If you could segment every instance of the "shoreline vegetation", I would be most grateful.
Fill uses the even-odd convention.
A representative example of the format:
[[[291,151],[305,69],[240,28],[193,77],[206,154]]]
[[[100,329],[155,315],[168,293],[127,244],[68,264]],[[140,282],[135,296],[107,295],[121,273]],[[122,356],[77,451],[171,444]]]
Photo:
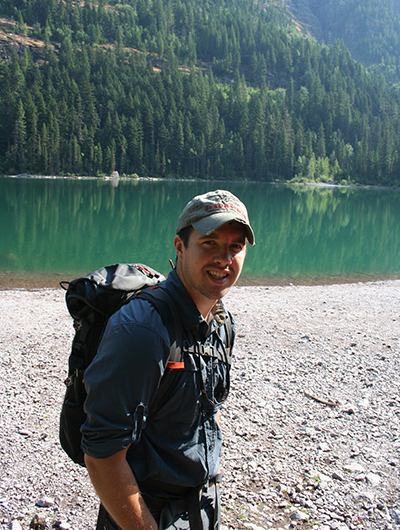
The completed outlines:
[[[122,181],[170,181],[193,182],[203,182],[218,183],[219,187],[223,188],[225,184],[240,182],[237,180],[218,180],[214,178],[208,179],[201,179],[193,177],[170,177],[140,176],[136,174],[121,175],[116,171],[109,175],[101,175],[97,176],[87,175],[38,175],[30,174],[0,175],[0,178],[31,179],[60,179],[83,180],[110,180],[115,182]],[[361,184],[349,180],[338,183],[331,181],[317,181],[310,179],[297,180],[295,178],[289,181],[249,180],[245,182],[249,184],[267,184],[279,186],[313,186],[323,188],[348,188],[386,190],[395,191],[400,190],[400,186],[389,186]]]

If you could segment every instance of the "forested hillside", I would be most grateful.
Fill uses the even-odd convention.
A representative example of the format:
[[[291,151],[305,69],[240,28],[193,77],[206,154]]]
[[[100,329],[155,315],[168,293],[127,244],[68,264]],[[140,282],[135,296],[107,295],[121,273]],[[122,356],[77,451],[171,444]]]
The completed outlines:
[[[280,180],[351,181],[366,184],[396,185],[400,183],[400,92],[387,84],[383,76],[354,61],[341,40],[329,46],[318,43],[297,28],[282,3],[272,0],[262,3],[244,0],[135,0],[122,2],[55,0],[0,0],[0,173],[11,173],[108,175],[114,170],[127,175],[249,180]]]
[[[384,74],[389,83],[400,86],[400,0],[340,0],[288,0],[288,5],[295,18],[302,23],[305,28],[321,42],[332,43],[338,39],[342,39],[351,52],[353,58],[362,62],[368,67]]]

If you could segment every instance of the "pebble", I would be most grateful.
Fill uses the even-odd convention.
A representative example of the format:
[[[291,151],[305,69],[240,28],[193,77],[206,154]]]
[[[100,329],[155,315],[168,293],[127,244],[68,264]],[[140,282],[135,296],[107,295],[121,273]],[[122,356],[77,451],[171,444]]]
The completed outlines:
[[[47,524],[46,519],[41,516],[37,514],[36,514],[31,521],[30,525],[30,529],[31,528],[35,530],[43,530],[47,529]]]
[[[365,471],[365,467],[359,464],[355,463],[349,463],[351,464],[346,464],[343,466],[343,470],[348,472],[351,473],[364,473]]]
[[[372,473],[368,473],[366,476],[366,478],[367,482],[373,486],[376,486],[380,484],[381,480],[380,476],[376,474]]]
[[[290,516],[291,519],[303,521],[308,521],[310,517],[308,514],[299,510],[295,510]]]
[[[41,507],[49,507],[54,505],[55,503],[54,499],[49,497],[47,497],[37,500],[36,505],[36,506]]]
[[[20,435],[28,437],[28,438],[32,436],[32,432],[29,430],[22,429],[18,431]]]
[[[400,530],[400,483],[398,474],[400,457],[400,375],[399,320],[400,280],[340,285],[310,286],[234,287],[226,298],[226,306],[234,314],[237,331],[229,399],[222,409],[223,450],[222,457],[223,480],[221,487],[223,530]],[[0,379],[8,383],[0,386],[0,415],[2,419],[2,435],[0,439],[0,529],[28,530],[34,513],[50,528],[64,530],[93,530],[99,503],[84,469],[72,463],[61,450],[58,439],[58,418],[64,391],[64,380],[73,332],[72,323],[65,307],[64,290],[45,290],[36,291],[0,291],[0,317],[7,315],[0,327]]]
[[[11,530],[22,530],[21,524],[16,520],[14,520],[10,523],[9,528]]]

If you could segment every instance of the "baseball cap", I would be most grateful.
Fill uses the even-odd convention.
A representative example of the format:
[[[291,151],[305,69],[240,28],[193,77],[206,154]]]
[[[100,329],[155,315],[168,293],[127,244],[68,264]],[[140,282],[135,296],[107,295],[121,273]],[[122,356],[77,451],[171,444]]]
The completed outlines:
[[[191,225],[199,234],[207,236],[228,222],[235,221],[242,223],[245,227],[247,239],[251,245],[255,245],[255,240],[254,233],[249,222],[247,210],[244,204],[234,195],[230,192],[225,190],[215,190],[195,197],[187,203],[179,218],[176,233]]]

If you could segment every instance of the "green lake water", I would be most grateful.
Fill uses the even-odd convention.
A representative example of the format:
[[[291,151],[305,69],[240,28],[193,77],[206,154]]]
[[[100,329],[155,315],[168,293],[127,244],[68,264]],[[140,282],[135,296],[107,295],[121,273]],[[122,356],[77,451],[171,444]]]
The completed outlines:
[[[173,238],[178,217],[185,204],[195,195],[213,189],[229,189],[246,204],[256,237],[256,246],[249,249],[241,280],[248,283],[304,283],[400,277],[400,191],[350,188],[273,185],[269,184],[164,181],[118,181],[91,179],[44,179],[0,178],[0,274],[3,286],[15,275],[26,278],[37,276],[67,279],[90,272],[104,265],[120,262],[139,262],[147,264],[165,274],[170,270],[169,258],[174,259]]]

